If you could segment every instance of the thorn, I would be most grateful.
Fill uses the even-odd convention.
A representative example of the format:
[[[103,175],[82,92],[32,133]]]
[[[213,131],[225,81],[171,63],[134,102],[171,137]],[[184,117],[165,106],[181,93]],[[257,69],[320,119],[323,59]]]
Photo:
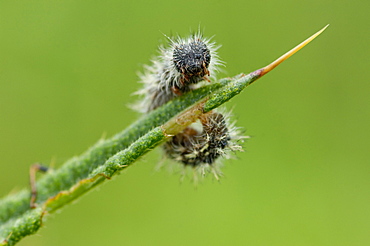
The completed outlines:
[[[112,178],[103,173],[102,173],[97,174],[109,180]]]
[[[13,233],[13,232],[14,231],[10,232],[6,239],[3,240],[4,243],[8,243]]]
[[[267,66],[261,69],[262,70],[260,76],[262,76],[274,69],[276,67],[291,56],[297,52],[309,43],[324,31],[329,25],[329,24],[323,28],[301,43],[286,53],[273,62]]]
[[[31,164],[29,171],[29,177],[31,190],[30,207],[31,208],[36,208],[37,206],[36,202],[37,198],[37,194],[36,177],[36,173],[37,171],[42,172],[44,173],[48,171],[49,168],[41,165],[42,164],[36,163],[32,165]]]

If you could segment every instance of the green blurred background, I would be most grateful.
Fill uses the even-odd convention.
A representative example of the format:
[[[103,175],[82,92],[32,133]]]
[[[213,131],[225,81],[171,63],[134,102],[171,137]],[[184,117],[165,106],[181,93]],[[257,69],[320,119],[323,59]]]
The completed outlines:
[[[218,52],[227,65],[222,77],[253,71],[267,64],[327,24],[332,24],[320,37],[274,71],[251,86],[226,105],[230,108],[235,106],[234,113],[240,126],[253,138],[245,144],[245,152],[238,154],[238,160],[225,161],[224,176],[220,184],[209,177],[195,190],[190,180],[180,184],[178,174],[170,174],[165,170],[155,173],[154,168],[160,160],[160,150],[153,151],[113,180],[83,197],[79,201],[48,217],[44,227],[36,235],[23,239],[18,245],[370,245],[370,175],[369,146],[370,142],[369,63],[369,1],[212,1],[0,1],[0,150],[1,196],[28,186],[28,168],[34,161],[57,167],[70,157],[80,154],[104,135],[111,136],[125,128],[139,116],[125,106],[137,99],[130,95],[139,88],[137,74],[155,53],[159,43],[164,41],[163,33],[186,35],[200,24],[207,36],[215,35],[214,40],[223,46]]]

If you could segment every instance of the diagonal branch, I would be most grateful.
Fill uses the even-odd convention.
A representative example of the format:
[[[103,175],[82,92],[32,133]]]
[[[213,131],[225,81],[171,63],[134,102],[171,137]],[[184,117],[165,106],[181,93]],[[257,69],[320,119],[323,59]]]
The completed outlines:
[[[13,245],[24,237],[33,234],[41,227],[43,216],[53,212],[79,197],[112,176],[130,165],[143,155],[170,137],[180,132],[188,125],[195,121],[200,115],[220,106],[238,94],[249,85],[285,60],[307,44],[325,30],[326,26],[308,39],[269,65],[247,75],[242,74],[232,78],[222,79],[218,82],[195,90],[171,101],[141,118],[126,129],[109,139],[99,141],[93,146],[80,156],[71,159],[55,171],[49,172],[37,181],[38,198],[36,202],[39,206],[35,209],[31,209],[29,205],[31,194],[30,189],[25,189],[15,194],[9,195],[0,200],[0,245]]]

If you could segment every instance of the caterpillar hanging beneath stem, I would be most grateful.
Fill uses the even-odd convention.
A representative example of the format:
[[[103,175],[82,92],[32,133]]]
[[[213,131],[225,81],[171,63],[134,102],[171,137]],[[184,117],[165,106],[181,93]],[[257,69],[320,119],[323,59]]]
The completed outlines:
[[[136,94],[142,95],[143,99],[135,108],[144,113],[150,112],[178,96],[200,87],[202,83],[209,82],[215,78],[215,73],[219,70],[219,66],[224,64],[220,60],[217,54],[218,46],[209,39],[203,37],[199,31],[186,39],[179,38],[173,39],[169,38],[169,43],[168,47],[159,47],[159,56],[152,60],[152,65],[144,67],[145,71],[140,77],[140,82],[144,84],[143,89],[139,90]],[[227,150],[241,150],[241,148],[236,142],[242,139],[234,125],[229,123],[228,114],[224,115],[214,111],[202,115],[199,119],[201,129],[197,128],[192,124],[180,133],[174,136],[163,145],[164,152],[169,158],[182,163],[186,166],[191,166],[195,168],[201,167],[202,174],[208,166],[211,169],[217,179],[221,171],[215,165],[217,159],[222,156],[228,157]]]

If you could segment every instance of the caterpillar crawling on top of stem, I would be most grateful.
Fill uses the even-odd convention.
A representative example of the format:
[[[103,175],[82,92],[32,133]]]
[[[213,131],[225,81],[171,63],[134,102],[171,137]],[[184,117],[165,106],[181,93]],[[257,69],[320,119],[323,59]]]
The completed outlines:
[[[159,54],[156,58],[152,60],[152,64],[144,67],[144,73],[140,75],[140,82],[144,84],[143,88],[136,93],[144,98],[135,108],[144,113],[150,112],[178,96],[200,87],[204,83],[212,81],[223,62],[221,62],[217,54],[218,46],[209,39],[203,37],[200,31],[198,32],[185,39],[178,37],[176,39],[168,38],[169,42],[168,46],[159,48]],[[182,163],[186,166],[191,166],[199,170],[204,175],[206,170],[211,170],[217,179],[220,174],[219,168],[216,161],[222,156],[228,157],[228,150],[242,150],[237,142],[242,139],[234,125],[229,123],[229,114],[224,114],[212,111],[201,116],[198,123],[192,124],[183,131],[173,137],[163,145],[164,152],[169,158]]]

